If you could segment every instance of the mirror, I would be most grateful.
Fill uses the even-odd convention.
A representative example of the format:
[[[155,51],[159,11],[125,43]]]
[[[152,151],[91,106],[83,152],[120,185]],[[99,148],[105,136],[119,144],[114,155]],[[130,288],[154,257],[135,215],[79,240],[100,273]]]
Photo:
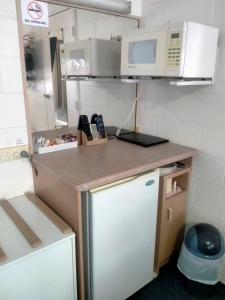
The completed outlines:
[[[31,130],[33,134],[37,133],[41,134],[45,131],[63,130],[76,127],[78,123],[79,115],[86,114],[90,118],[95,113],[103,115],[105,125],[112,126],[120,126],[123,121],[127,118],[133,104],[136,94],[136,84],[121,83],[121,80],[110,78],[95,78],[87,80],[78,81],[73,78],[63,76],[62,67],[62,56],[64,44],[71,42],[93,38],[109,40],[127,33],[131,30],[138,28],[138,21],[134,19],[110,15],[103,13],[68,7],[60,5],[49,4],[49,28],[22,25],[25,57],[26,75],[26,83],[29,102],[30,124]],[[125,128],[134,129],[134,116],[132,116]]]

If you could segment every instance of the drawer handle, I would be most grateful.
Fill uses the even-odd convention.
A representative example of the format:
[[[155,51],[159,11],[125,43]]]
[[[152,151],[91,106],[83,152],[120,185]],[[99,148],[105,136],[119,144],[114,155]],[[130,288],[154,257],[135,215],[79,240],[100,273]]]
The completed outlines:
[[[172,222],[173,215],[173,211],[170,207],[168,210],[168,221],[171,222]]]

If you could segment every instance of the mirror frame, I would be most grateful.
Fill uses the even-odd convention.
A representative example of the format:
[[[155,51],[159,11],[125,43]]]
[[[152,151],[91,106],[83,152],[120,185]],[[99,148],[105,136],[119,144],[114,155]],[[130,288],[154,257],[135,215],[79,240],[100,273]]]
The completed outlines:
[[[24,55],[23,38],[23,28],[22,17],[21,4],[21,0],[15,0],[16,6],[17,17],[18,31],[19,39],[20,57],[22,74],[23,88],[24,99],[25,107],[26,118],[28,137],[29,154],[32,155],[34,151],[33,150],[33,142],[31,128],[30,126],[31,122],[31,118],[29,106],[29,99],[27,89],[27,82],[26,78],[25,61]],[[73,4],[69,4],[65,2],[62,0],[44,0],[43,2],[50,4],[60,5],[65,6],[72,8],[76,8],[88,11],[103,13],[109,15],[118,16],[138,21],[138,29],[140,26],[140,22],[142,18],[137,16],[115,13],[103,10],[93,8],[89,7],[85,7]]]

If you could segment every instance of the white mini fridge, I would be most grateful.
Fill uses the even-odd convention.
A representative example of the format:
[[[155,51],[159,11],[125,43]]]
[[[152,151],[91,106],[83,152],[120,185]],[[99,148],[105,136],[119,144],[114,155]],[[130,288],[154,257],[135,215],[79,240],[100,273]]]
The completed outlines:
[[[0,300],[77,300],[76,270],[75,255],[75,236],[67,224],[60,218],[39,199],[33,193],[8,200],[0,200]]]
[[[122,300],[126,299],[148,283],[155,277],[153,269],[154,265],[154,259],[156,228],[157,211],[158,201],[159,171],[157,170],[150,173],[132,177],[92,190],[86,194],[84,201],[83,213],[84,217],[85,239],[86,243],[85,247],[86,263],[86,299],[91,300]]]

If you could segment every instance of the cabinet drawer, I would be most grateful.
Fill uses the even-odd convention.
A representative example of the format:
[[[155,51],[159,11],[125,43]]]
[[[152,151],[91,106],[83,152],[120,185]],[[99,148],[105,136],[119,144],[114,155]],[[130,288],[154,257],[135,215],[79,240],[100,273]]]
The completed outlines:
[[[185,214],[186,208],[186,201],[187,193],[183,192],[175,196],[170,198],[166,199],[164,207],[162,213],[162,229],[160,238],[159,261],[162,262],[166,261],[179,247],[182,241],[184,233]]]

